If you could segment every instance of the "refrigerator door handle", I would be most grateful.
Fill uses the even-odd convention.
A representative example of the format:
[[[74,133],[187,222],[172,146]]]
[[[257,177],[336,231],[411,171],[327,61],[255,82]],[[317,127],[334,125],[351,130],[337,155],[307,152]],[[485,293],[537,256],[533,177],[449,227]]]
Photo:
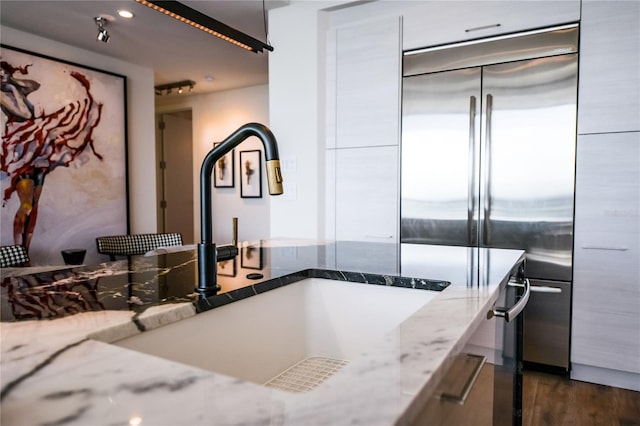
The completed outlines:
[[[532,286],[531,289],[532,292],[543,293],[562,293],[562,289],[561,288],[545,286]]]
[[[476,244],[473,231],[475,203],[475,184],[476,180],[475,177],[476,173],[475,168],[475,128],[476,106],[476,96],[470,96],[469,117],[469,141],[468,172],[469,176],[468,191],[468,204],[467,229],[468,241],[469,245],[474,245]]]
[[[517,317],[525,307],[528,302],[530,294],[531,288],[530,284],[529,279],[525,278],[524,283],[524,289],[525,289],[523,294],[515,305],[509,309],[503,308],[496,308],[488,311],[487,315],[487,319],[490,319],[495,316],[498,317],[503,317],[508,322]]]
[[[627,251],[628,249],[627,247],[607,246],[582,246],[581,249],[586,250],[594,250],[613,251]]]
[[[533,293],[562,293],[562,288],[557,287],[532,285],[529,290]],[[522,288],[526,286],[525,285],[520,283],[512,282],[511,281],[507,284],[512,287],[518,287]]]
[[[490,159],[491,155],[492,129],[491,127],[492,121],[493,97],[491,94],[487,94],[486,99],[486,116],[485,137],[484,170],[483,174],[484,178],[483,214],[483,233],[482,238],[484,247],[489,245],[489,235],[491,231],[490,226],[490,214],[491,206],[490,185],[491,175],[490,171],[491,165]]]

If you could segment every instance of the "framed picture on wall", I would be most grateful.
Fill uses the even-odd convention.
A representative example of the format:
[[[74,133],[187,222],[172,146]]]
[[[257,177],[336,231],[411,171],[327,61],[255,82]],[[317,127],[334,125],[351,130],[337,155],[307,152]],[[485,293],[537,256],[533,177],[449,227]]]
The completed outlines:
[[[253,243],[249,243],[245,246],[241,248],[241,267],[247,269],[254,269],[259,270],[263,269],[264,256],[262,244],[261,242],[257,242]]]
[[[236,277],[237,270],[236,258],[218,262],[217,265],[217,274],[221,276]]]
[[[234,156],[235,150],[232,150],[218,160],[214,166],[214,187],[221,188],[233,188],[234,186],[235,167]],[[220,143],[214,143],[215,148]]]
[[[240,186],[242,198],[262,198],[261,157],[261,151],[259,150],[240,151],[240,178],[241,184]]]
[[[2,60],[2,153],[0,161],[2,203],[1,212],[1,245],[22,245],[28,249],[32,265],[61,263],[61,250],[72,248],[88,249],[86,263],[97,263],[103,259],[95,250],[95,238],[102,235],[127,234],[129,230],[128,217],[126,90],[126,77],[6,45],[0,45],[0,56]]]

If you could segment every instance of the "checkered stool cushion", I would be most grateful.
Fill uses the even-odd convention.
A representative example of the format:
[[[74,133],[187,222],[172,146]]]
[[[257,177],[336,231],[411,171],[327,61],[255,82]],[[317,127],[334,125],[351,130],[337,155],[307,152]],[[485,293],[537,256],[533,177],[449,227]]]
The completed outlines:
[[[139,255],[158,248],[162,247],[183,245],[182,237],[180,233],[164,233],[162,234],[138,234],[111,236],[105,236],[96,238],[97,248],[98,253],[110,255],[111,260],[115,260],[115,256]]]
[[[27,265],[30,261],[29,256],[25,247],[18,245],[14,245],[10,246],[4,246],[0,247],[0,267],[4,268],[7,267],[22,266]]]

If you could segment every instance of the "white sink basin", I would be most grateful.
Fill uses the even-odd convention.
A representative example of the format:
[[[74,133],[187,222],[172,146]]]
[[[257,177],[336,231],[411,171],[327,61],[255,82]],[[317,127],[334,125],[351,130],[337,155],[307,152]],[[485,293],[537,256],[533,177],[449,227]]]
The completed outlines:
[[[312,357],[323,357],[347,361],[357,356],[433,298],[439,292],[310,278],[211,310],[187,319],[119,341],[113,344],[149,354],[260,384],[264,384],[299,361]]]

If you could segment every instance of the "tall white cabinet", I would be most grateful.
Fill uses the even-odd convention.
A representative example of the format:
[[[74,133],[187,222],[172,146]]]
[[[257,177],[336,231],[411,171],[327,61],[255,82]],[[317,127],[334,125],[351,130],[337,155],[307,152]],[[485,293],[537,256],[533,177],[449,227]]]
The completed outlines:
[[[330,52],[335,56],[327,61],[333,69],[327,74],[331,76],[333,93],[329,96],[328,117],[327,176],[328,207],[333,203],[334,212],[328,212],[328,217],[333,216],[333,226],[329,226],[328,236],[339,241],[360,241],[390,243],[398,243],[399,198],[398,193],[398,169],[401,47],[400,42],[400,17],[392,16],[334,29],[330,37]]]
[[[579,135],[577,165],[572,343],[572,378],[640,390],[640,135],[640,131],[583,135]]]
[[[571,348],[572,378],[636,390],[640,390],[640,28],[640,1],[590,1],[584,0],[582,5],[580,71],[575,220],[573,312]]]
[[[636,131],[640,130],[640,61],[639,57],[640,47],[640,34],[639,1],[603,1],[583,0],[580,41],[580,73],[578,127],[578,134],[589,134]]]

